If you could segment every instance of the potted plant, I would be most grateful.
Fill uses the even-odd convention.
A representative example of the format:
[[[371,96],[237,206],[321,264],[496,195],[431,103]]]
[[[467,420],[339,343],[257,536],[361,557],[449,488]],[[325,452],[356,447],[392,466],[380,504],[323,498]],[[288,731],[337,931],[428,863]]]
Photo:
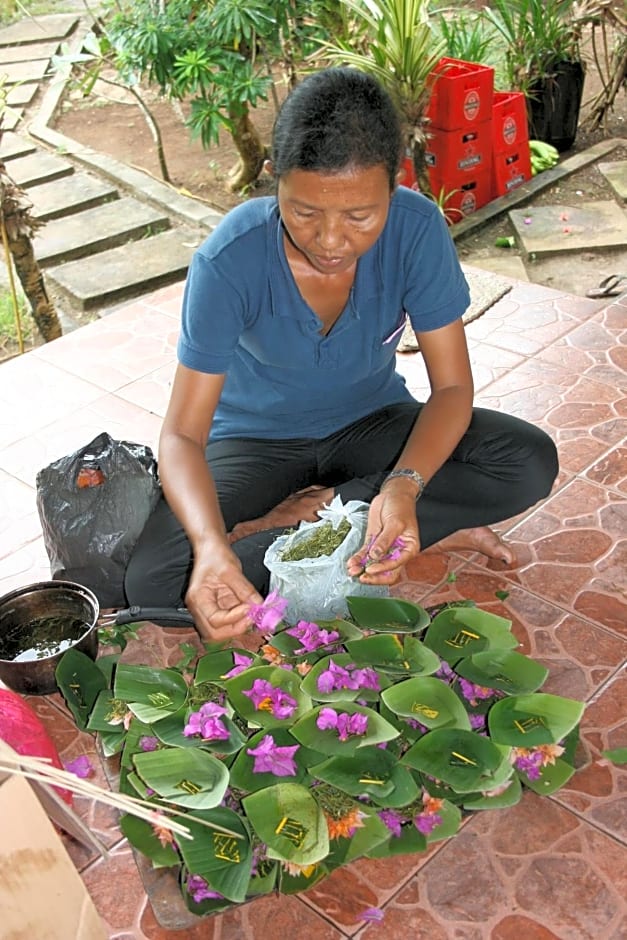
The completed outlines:
[[[436,34],[430,21],[428,0],[344,0],[344,6],[353,19],[347,38],[340,38],[334,43],[325,42],[321,43],[324,58],[338,65],[352,66],[370,74],[380,81],[395,101],[404,122],[406,137],[406,154],[413,159],[415,177],[422,192],[431,196],[431,188],[424,157],[426,147],[425,116],[431,93],[428,78],[446,49],[446,41]]]
[[[542,0],[492,0],[491,7],[485,9],[485,15],[506,42],[505,69],[509,88],[521,91],[526,95],[530,137],[552,144],[560,152],[568,150],[575,140],[585,74],[580,48],[581,32],[585,19],[574,0],[556,0],[548,5]]]

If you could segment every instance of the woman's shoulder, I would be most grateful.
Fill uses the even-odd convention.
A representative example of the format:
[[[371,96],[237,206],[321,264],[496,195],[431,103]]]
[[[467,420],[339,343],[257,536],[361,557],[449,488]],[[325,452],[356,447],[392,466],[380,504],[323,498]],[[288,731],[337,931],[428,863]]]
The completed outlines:
[[[250,248],[250,243],[258,239],[262,241],[266,239],[269,229],[277,225],[278,219],[277,203],[275,196],[253,198],[233,208],[225,215],[199,248],[199,252],[207,258],[215,258],[227,248],[237,248],[239,244],[247,252]]]
[[[401,218],[413,217],[414,221],[421,220],[427,223],[440,214],[440,210],[434,201],[421,193],[403,185],[396,187],[391,205],[391,213]]]

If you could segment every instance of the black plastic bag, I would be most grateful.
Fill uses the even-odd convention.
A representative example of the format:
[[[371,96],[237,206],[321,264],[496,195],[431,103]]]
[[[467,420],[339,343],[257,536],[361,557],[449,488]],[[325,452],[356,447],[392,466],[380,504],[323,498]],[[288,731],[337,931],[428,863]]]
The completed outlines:
[[[146,522],[160,495],[157,467],[151,448],[145,445],[115,440],[104,431],[75,453],[58,459],[38,472],[36,480],[37,506],[42,527],[45,547],[50,561],[52,578],[75,581],[91,589],[96,595],[102,607],[120,607],[126,603],[123,587],[124,574],[133,549]]]

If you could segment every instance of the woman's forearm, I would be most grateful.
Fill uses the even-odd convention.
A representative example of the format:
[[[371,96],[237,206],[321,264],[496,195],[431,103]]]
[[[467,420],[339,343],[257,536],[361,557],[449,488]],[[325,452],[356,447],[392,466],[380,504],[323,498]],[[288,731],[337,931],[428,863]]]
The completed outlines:
[[[423,407],[413,429],[397,462],[397,467],[406,467],[418,470],[426,484],[448,458],[469,426],[472,414],[472,389],[466,386],[452,386],[434,391]]]

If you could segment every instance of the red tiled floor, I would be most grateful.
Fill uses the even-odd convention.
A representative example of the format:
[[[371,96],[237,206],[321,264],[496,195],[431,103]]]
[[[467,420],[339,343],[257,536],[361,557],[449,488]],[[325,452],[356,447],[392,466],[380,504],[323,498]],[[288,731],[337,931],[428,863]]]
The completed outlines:
[[[515,808],[471,816],[455,839],[434,846],[427,855],[355,862],[298,897],[265,897],[227,913],[199,921],[181,907],[179,890],[167,872],[141,871],[110,810],[87,800],[76,801],[79,814],[112,851],[106,859],[66,838],[66,842],[113,940],[252,940],[273,935],[330,940],[345,937],[430,940],[619,940],[627,936],[627,772],[603,758],[606,749],[626,746],[627,552],[627,395],[627,295],[606,306],[531,284],[515,283],[512,291],[467,328],[479,404],[504,409],[542,425],[558,443],[562,469],[552,494],[543,504],[499,526],[518,551],[518,563],[503,568],[476,555],[426,554],[412,564],[394,593],[419,603],[465,597],[511,620],[522,650],[549,668],[546,690],[586,701],[575,776],[553,797],[541,799],[529,792]],[[0,373],[0,593],[47,576],[47,564],[35,509],[36,470],[107,429],[112,435],[155,445],[175,365],[175,344],[182,287],[179,283],[115,310],[100,321],[2,366]],[[96,781],[106,782],[90,735],[78,733],[58,696],[29,699],[49,727],[65,760],[87,752],[96,766]],[[178,642],[195,638],[194,633],[145,627],[124,653],[128,661],[167,664],[178,658]],[[399,356],[399,367],[416,396],[425,393],[426,379],[420,353]],[[360,916],[367,907],[382,907],[384,922],[366,924]]]

